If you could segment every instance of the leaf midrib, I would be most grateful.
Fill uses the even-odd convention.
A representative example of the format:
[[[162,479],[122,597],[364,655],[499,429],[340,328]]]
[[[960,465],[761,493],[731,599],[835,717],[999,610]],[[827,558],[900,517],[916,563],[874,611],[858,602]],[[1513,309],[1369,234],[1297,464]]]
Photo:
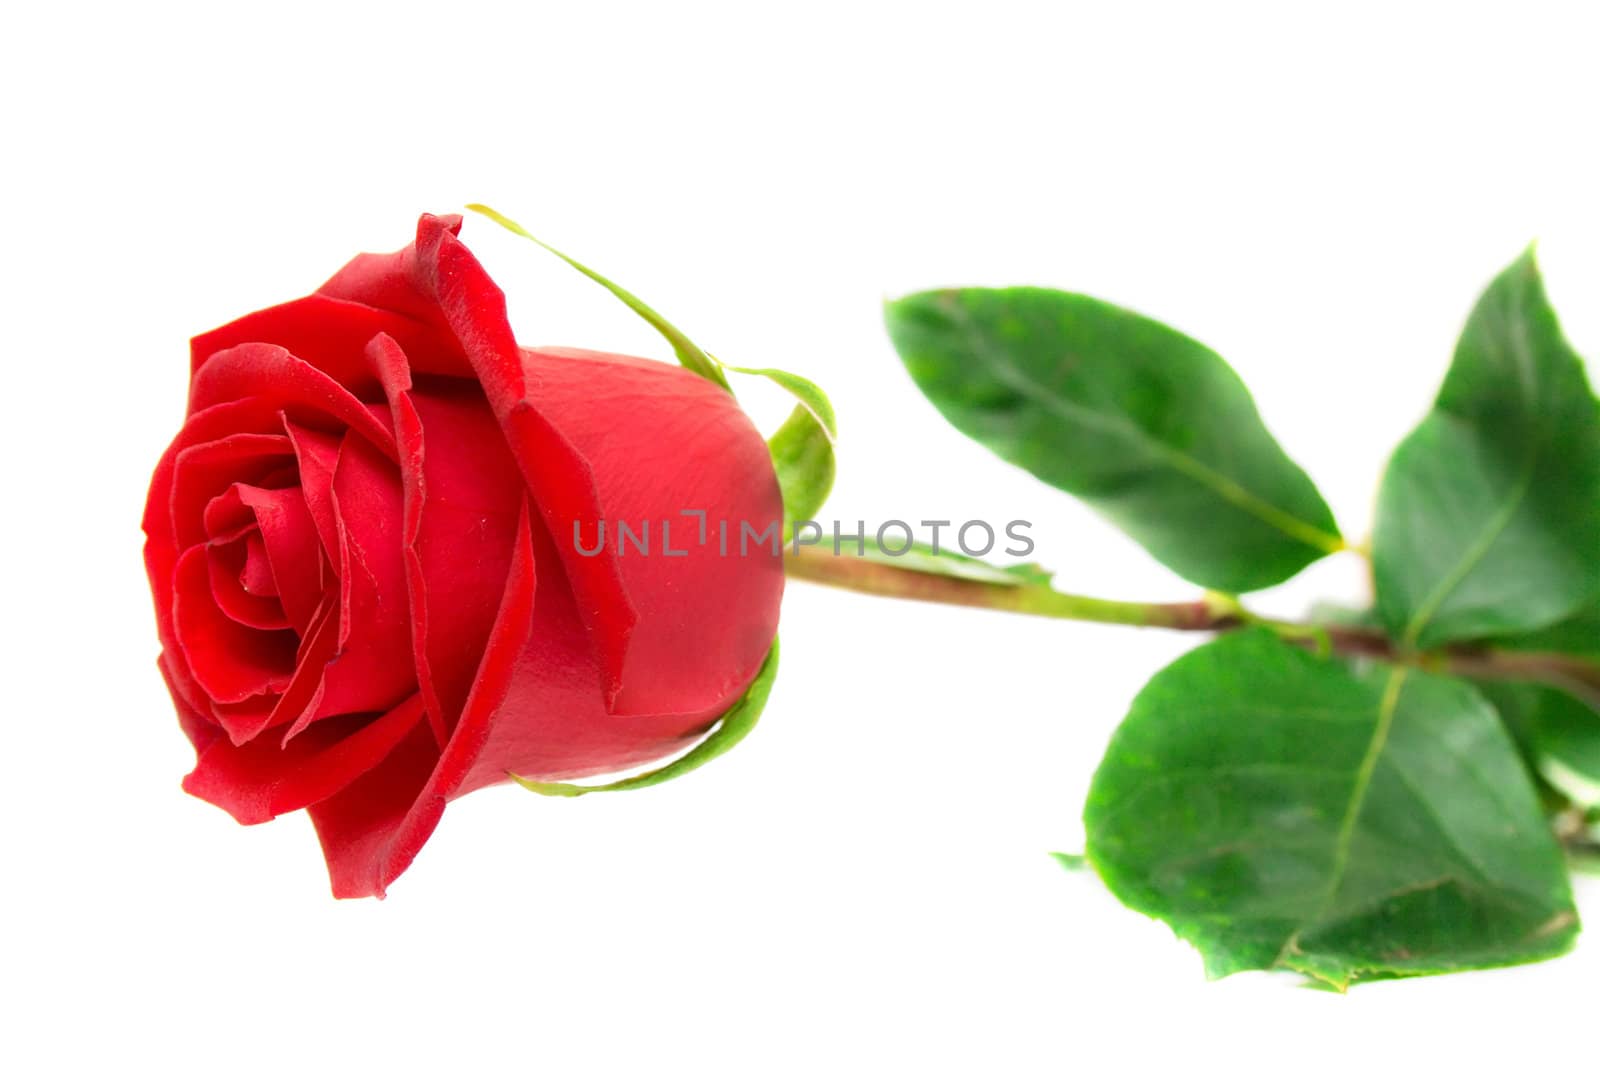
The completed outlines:
[[[1299,938],[1303,933],[1321,923],[1336,900],[1348,867],[1355,831],[1360,819],[1375,771],[1387,742],[1408,671],[1406,667],[1393,667],[1390,672],[1378,704],[1375,727],[1355,776],[1350,801],[1342,818],[1335,842],[1332,873],[1322,903],[1311,918],[1297,925],[1286,937],[1279,951],[1274,967],[1280,966],[1295,951]]]
[[[1514,518],[1532,485],[1539,460],[1546,446],[1546,436],[1542,431],[1526,450],[1511,493],[1458,561],[1423,598],[1401,637],[1402,645],[1413,648],[1422,632],[1446,601],[1484,559]],[[1529,330],[1523,290],[1519,288],[1513,295],[1515,309],[1498,317],[1508,325],[1507,342],[1524,402],[1535,412],[1541,408],[1541,382]],[[1457,420],[1476,438],[1482,431],[1479,422],[1440,406],[1435,412],[1442,418]]]
[[[1423,630],[1446,601],[1484,559],[1515,517],[1533,483],[1541,448],[1537,445],[1528,449],[1507,499],[1495,511],[1478,536],[1467,548],[1455,565],[1443,576],[1425,596],[1401,636],[1401,643],[1407,647],[1414,647]],[[1452,418],[1449,412],[1440,412],[1440,417]]]

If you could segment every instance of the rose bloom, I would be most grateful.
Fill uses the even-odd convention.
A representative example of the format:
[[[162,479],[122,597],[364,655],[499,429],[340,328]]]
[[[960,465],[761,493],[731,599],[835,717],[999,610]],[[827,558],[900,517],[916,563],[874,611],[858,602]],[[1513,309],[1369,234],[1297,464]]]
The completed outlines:
[[[430,836],[449,800],[517,774],[547,781],[614,772],[673,754],[704,733],[753,681],[775,637],[783,584],[781,561],[769,548],[719,552],[717,526],[765,528],[781,520],[781,497],[765,443],[726,390],[682,368],[653,361],[575,349],[518,347],[507,324],[504,296],[458,238],[461,218],[422,216],[414,244],[392,255],[360,255],[311,296],[255,313],[193,340],[188,417],[157,467],[147,500],[145,556],[158,616],[161,669],[198,762],[183,787],[250,825],[304,807],[322,844],[336,897],[382,895]],[[614,536],[616,521],[655,526],[650,553]],[[660,551],[661,521],[672,520],[672,556]],[[699,544],[700,519],[680,511],[703,508],[712,535]],[[593,553],[601,519],[609,528],[603,552]]]

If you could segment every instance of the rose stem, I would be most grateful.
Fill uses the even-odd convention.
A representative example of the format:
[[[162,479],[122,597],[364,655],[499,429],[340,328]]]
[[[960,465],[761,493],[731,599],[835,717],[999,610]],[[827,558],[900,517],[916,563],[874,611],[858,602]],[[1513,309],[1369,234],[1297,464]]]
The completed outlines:
[[[1250,624],[1261,626],[1292,642],[1328,652],[1399,662],[1478,678],[1534,681],[1563,688],[1600,708],[1600,665],[1554,653],[1514,651],[1477,646],[1451,646],[1419,653],[1398,647],[1383,630],[1368,627],[1299,623],[1255,616],[1230,595],[1210,593],[1195,601],[1158,603],[1119,601],[1066,593],[1038,584],[1002,584],[906,569],[825,549],[785,553],[785,572],[791,578],[881,597],[973,607],[1032,616],[1174,630],[1219,632]]]

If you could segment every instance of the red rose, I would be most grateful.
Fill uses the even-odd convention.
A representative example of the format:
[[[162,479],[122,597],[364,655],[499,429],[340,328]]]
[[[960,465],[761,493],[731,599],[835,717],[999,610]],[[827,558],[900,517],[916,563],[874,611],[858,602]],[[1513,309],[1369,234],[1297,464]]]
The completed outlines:
[[[457,238],[460,218],[422,216],[414,245],[392,255],[360,255],[310,297],[258,312],[193,340],[188,419],[156,468],[145,513],[146,555],[163,649],[159,662],[198,760],[184,787],[250,825],[305,807],[318,831],[337,896],[381,895],[427,840],[449,800],[516,774],[546,780],[611,772],[669,755],[706,731],[752,682],[775,637],[784,578],[770,547],[718,550],[719,522],[763,530],[782,519],[781,497],[765,443],[727,392],[678,366],[582,350],[518,348],[507,324],[503,295]],[[615,537],[616,521],[657,527],[649,553]],[[681,509],[704,509],[711,536],[699,544],[699,517],[680,517]],[[662,521],[672,519],[670,556],[659,542]],[[593,553],[601,519],[610,527],[603,552]]]

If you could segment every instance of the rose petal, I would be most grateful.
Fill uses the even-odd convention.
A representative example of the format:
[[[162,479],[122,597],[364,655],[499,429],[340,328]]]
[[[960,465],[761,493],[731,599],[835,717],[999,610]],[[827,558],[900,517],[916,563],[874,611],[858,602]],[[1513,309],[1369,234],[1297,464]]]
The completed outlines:
[[[178,457],[193,446],[237,434],[269,434],[282,432],[282,414],[261,403],[259,398],[249,397],[193,413],[186,421],[161,458],[153,475],[142,522],[146,537],[144,556],[156,611],[158,631],[163,648],[170,651],[163,668],[175,693],[199,714],[210,702],[195,682],[183,657],[169,654],[178,647],[173,621],[174,573],[181,546],[172,509]]]
[[[266,595],[257,594],[246,588],[245,574],[250,568],[250,543],[254,541],[263,560],[257,567],[264,567],[264,550],[259,549],[260,535],[254,529],[240,533],[225,541],[214,540],[206,545],[208,577],[212,597],[223,614],[236,623],[261,630],[283,630],[291,628],[271,585],[270,570],[265,577]],[[258,587],[263,583],[259,576],[256,581]]]
[[[524,488],[519,471],[485,399],[476,387],[433,381],[426,392],[415,392],[405,354],[391,338],[379,337],[369,346],[368,356],[389,397],[402,459],[401,472],[405,501],[405,553],[412,614],[412,637],[420,685],[437,741],[442,748],[464,704],[505,589]]]
[[[332,476],[331,500],[338,536],[340,583],[340,620],[338,648],[325,670],[322,687],[290,730],[290,738],[317,719],[335,715],[388,708],[418,687],[410,647],[410,619],[401,546],[402,492],[395,466],[364,439],[352,434],[343,439]]]
[[[259,528],[245,535],[245,560],[239,572],[239,584],[244,591],[255,597],[276,599],[278,595],[275,579]]]
[[[427,645],[429,607],[416,549],[426,492],[422,428],[410,396],[413,381],[404,351],[388,334],[378,334],[365,347],[366,362],[388,398],[399,453],[403,503],[402,552],[410,610],[412,651],[420,695],[436,743],[441,749],[448,741],[448,729],[436,690]]]
[[[427,648],[446,721],[454,724],[467,698],[503,595],[526,489],[514,459],[484,399],[476,391],[445,395],[426,391],[412,394],[427,445],[423,469],[428,492],[421,512],[415,545],[421,583],[429,598]]]
[[[554,527],[569,526],[574,517],[593,519],[601,513],[593,475],[581,454],[544,418],[532,397],[523,359],[507,322],[504,295],[456,237],[461,218],[423,216],[418,225],[414,271],[418,290],[430,294],[467,355],[545,520]],[[561,560],[586,611],[580,617],[595,637],[608,700],[620,690],[635,613],[613,552],[585,556],[561,538]]]
[[[335,897],[384,896],[387,886],[404,871],[436,827],[448,797],[455,795],[479,755],[493,718],[503,709],[517,660],[528,643],[537,589],[528,508],[522,509],[503,598],[472,688],[458,723],[442,755],[432,744],[431,730],[419,726],[383,764],[329,800],[308,809],[325,853]]]
[[[209,500],[203,510],[202,524],[205,537],[211,541],[227,541],[256,525],[255,516],[249,507],[242,502],[239,492],[242,483],[235,482]]]
[[[437,825],[447,801],[484,786],[507,782],[509,771],[540,778],[570,778],[605,773],[671,755],[699,737],[721,713],[623,717],[609,714],[590,642],[578,619],[579,609],[562,571],[554,541],[536,519],[523,519],[503,603],[467,705],[445,751],[435,759],[427,731],[419,727],[383,765],[331,799],[310,809],[330,870],[336,897],[383,896],[388,885],[405,870]]]
[[[342,577],[340,537],[332,496],[333,475],[343,441],[342,435],[318,432],[284,419],[283,426],[297,458],[303,501],[311,518],[325,557],[334,577]]]
[[[266,631],[239,624],[222,613],[212,595],[205,545],[191,547],[180,557],[175,571],[174,626],[177,644],[188,665],[190,674],[211,700],[219,704],[233,704],[258,695],[280,693],[288,686],[294,662],[296,642],[292,631]]]
[[[682,369],[650,360],[570,349],[524,350],[528,381],[540,383],[534,401],[541,415],[584,461],[594,481],[598,513],[608,524],[607,554],[613,554],[637,619],[630,633],[614,715],[690,714],[731,704],[754,679],[776,633],[783,586],[781,543],[782,500],[765,442],[728,392]],[[575,520],[592,544],[598,530],[594,517],[556,509],[546,511],[559,550],[573,546]],[[741,542],[742,525],[773,533],[763,546]],[[647,551],[620,542],[619,521],[648,543]],[[701,518],[682,515],[680,509],[704,510],[707,538],[700,544]],[[579,601],[587,605],[584,586],[573,576]],[[720,535],[724,522],[730,534],[725,549]]]
[[[303,639],[322,596],[323,553],[315,524],[301,488],[267,489],[245,486],[235,490],[241,503],[249,509],[259,531],[267,573],[266,577],[257,576],[253,581],[271,585],[281,603],[285,616]]]
[[[489,734],[470,771],[455,786],[453,797],[504,781],[509,771],[541,780],[560,780],[610,773],[664,757],[680,749],[716,722],[724,708],[710,705],[690,713],[622,717],[611,712],[596,677],[594,648],[580,622],[580,608],[561,568],[553,537],[537,522],[532,529],[539,586],[531,635],[521,651],[503,708],[492,718]]]
[[[405,349],[417,373],[466,376],[472,371],[448,330],[370,301],[360,302],[322,292],[250,314],[191,340],[192,369],[197,372],[214,354],[252,341],[283,347],[356,394],[375,386],[375,379],[363,355],[363,347],[380,332],[394,338]],[[365,259],[391,259],[395,257],[360,257],[336,278],[356,269]],[[376,296],[379,286],[367,286]]]
[[[597,523],[608,515],[597,493],[594,474],[581,454],[536,408],[524,401],[513,405],[502,420],[503,431],[523,470],[544,525],[559,530],[597,529]],[[595,647],[594,663],[608,707],[614,704],[621,690],[638,613],[624,581],[613,543],[597,554],[581,552],[575,537],[556,540],[557,560],[584,609],[579,617]]]
[[[224,516],[211,509],[217,497],[224,497],[233,485],[264,480],[278,468],[293,466],[294,452],[289,441],[281,435],[238,433],[187,447],[176,456],[171,497],[171,522],[180,546],[187,547],[213,537],[207,527],[207,514],[214,525],[221,526]]]
[[[288,743],[278,744],[270,734],[241,747],[225,743],[212,744],[201,752],[195,769],[183,780],[185,790],[228,811],[242,824],[256,824],[327,799],[378,765],[388,756],[423,716],[420,698],[415,697],[373,718],[351,716],[319,722]]]
[[[456,236],[460,220],[423,217],[416,240],[418,268],[471,361],[545,519],[593,640],[612,712],[623,715],[690,714],[731,703],[759,670],[775,633],[783,584],[781,557],[762,547],[749,556],[704,544],[684,558],[655,553],[619,554],[615,536],[598,555],[580,553],[571,534],[576,522],[595,531],[598,520],[659,524],[676,520],[679,533],[699,532],[697,520],[680,515],[680,509],[704,509],[711,529],[727,520],[737,537],[742,521],[759,531],[781,525],[782,501],[766,445],[728,392],[682,369],[653,361],[574,350],[518,350],[506,321],[503,294]]]
[[[307,809],[321,844],[329,871],[333,896],[342,899],[370,896],[382,898],[388,885],[408,867],[437,824],[444,807],[443,801],[413,804],[434,769],[439,754],[423,716],[403,739],[381,762],[344,789]]]
[[[297,651],[294,671],[286,688],[274,696],[255,698],[237,704],[217,706],[215,710],[217,721],[224,727],[232,744],[241,745],[251,742],[269,729],[297,722],[323,688],[325,668],[336,650],[339,627],[337,597],[330,594],[314,613],[307,632]]]
[[[283,412],[285,418],[310,429],[341,433],[348,429],[365,438],[392,461],[398,458],[391,430],[368,407],[335,380],[280,346],[267,344],[247,343],[213,354],[196,372],[191,386],[190,405],[192,412],[245,397]]]
[[[158,668],[169,689],[179,721],[180,727],[199,754],[212,744],[222,739],[224,735],[222,729],[198,712],[178,683],[174,673],[174,662],[170,652],[163,652],[157,659]]]
[[[359,255],[319,288],[317,295],[378,308],[421,326],[422,334],[432,342],[420,347],[406,330],[389,329],[381,330],[395,339],[408,354],[414,373],[437,374],[471,378],[473,371],[444,318],[434,294],[432,267],[443,232],[459,232],[462,217],[422,215],[414,242],[395,253]],[[363,341],[381,332],[374,329]]]

